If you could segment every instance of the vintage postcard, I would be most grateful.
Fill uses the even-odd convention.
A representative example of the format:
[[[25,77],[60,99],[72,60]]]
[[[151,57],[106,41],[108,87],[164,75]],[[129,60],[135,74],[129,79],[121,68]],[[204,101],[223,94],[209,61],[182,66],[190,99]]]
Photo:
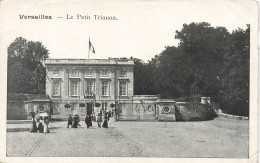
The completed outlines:
[[[1,102],[3,106],[1,110],[1,148],[0,162],[80,162],[84,161],[101,162],[247,162],[258,162],[258,34],[258,3],[253,0],[222,0],[218,1],[194,0],[181,1],[177,0],[145,0],[135,1],[73,0],[64,1],[58,0],[35,1],[15,0],[2,0],[0,6],[0,42],[1,64]]]

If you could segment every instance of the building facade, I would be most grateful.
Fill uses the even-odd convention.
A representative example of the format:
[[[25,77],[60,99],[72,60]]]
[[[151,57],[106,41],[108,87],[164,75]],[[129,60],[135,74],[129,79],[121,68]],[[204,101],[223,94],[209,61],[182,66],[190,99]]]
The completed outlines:
[[[46,68],[46,94],[52,99],[52,114],[57,114],[66,115],[69,113],[82,115],[86,115],[87,109],[92,108],[95,112],[99,112],[101,110],[113,110],[117,101],[131,99],[133,95],[134,83],[133,75],[134,69],[134,61],[127,59],[115,59],[46,59],[43,63]],[[101,106],[95,105],[97,102]]]

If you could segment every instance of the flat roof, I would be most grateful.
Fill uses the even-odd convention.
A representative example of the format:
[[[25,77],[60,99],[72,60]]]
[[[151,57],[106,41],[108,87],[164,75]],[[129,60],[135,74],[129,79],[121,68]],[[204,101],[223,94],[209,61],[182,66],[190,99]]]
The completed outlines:
[[[134,64],[134,60],[132,59],[117,59],[111,58],[109,59],[45,59],[43,62],[44,65],[69,65],[67,64],[76,65],[129,65],[133,66]]]

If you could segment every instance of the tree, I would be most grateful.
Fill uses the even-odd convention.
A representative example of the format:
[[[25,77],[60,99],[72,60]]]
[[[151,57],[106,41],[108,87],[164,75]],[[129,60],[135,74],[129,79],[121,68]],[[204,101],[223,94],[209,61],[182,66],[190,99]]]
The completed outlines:
[[[45,69],[42,65],[41,61],[48,58],[49,53],[47,49],[43,46],[41,42],[28,41],[22,37],[18,37],[9,45],[8,50],[8,82],[8,92],[17,93],[45,93]],[[25,80],[28,83],[24,83]],[[23,89],[24,86],[27,89]],[[21,74],[16,74],[19,72]]]
[[[21,37],[17,37],[14,42],[11,43],[8,48],[8,65],[9,67],[18,62],[22,63],[25,67],[33,71],[41,61],[49,57],[49,53],[47,49],[39,42],[28,41],[25,39]]]
[[[211,27],[209,23],[204,22],[198,23],[184,24],[182,29],[176,32],[175,38],[180,40],[179,46],[175,47],[167,46],[164,51],[152,58],[148,63],[144,63],[135,61],[135,94],[161,94],[163,98],[195,97],[204,96],[210,96],[213,100],[218,102],[223,110],[232,114],[247,115],[249,114],[249,83],[250,29],[249,25],[246,30],[238,29],[230,33],[223,27]],[[190,98],[182,98],[186,99]]]
[[[228,52],[230,35],[226,28],[220,27],[211,27],[209,23],[201,22],[203,23],[192,23],[188,25],[184,24],[181,31],[176,31],[176,35],[175,38],[180,40],[179,47],[183,54],[185,59],[184,59],[190,70],[191,75],[189,81],[190,79],[190,94],[202,94],[208,96],[213,96],[218,93],[221,83],[218,78],[221,74],[222,70],[222,66],[224,61],[224,54]]]
[[[30,84],[32,87],[32,93],[35,94],[44,94],[45,92],[46,75],[46,71],[45,67],[41,64],[38,64],[36,68],[33,72],[32,78],[31,79]]]
[[[8,93],[12,92],[13,93],[32,93],[31,90],[32,90],[31,88],[30,81],[33,75],[33,74],[30,70],[25,68],[21,63],[17,62],[9,68],[8,72],[7,85],[7,89]]]
[[[231,36],[231,42],[229,52],[225,54],[225,59],[223,71],[222,76],[222,105],[225,110],[233,114],[244,115],[249,115],[249,74],[250,52],[250,26],[248,25],[246,30],[239,29],[234,31]]]
[[[147,93],[145,86],[146,88],[146,83],[145,85],[146,80],[146,76],[147,76],[146,72],[146,68],[145,63],[141,60],[136,58],[132,58],[134,59],[134,94],[137,95],[141,95],[146,94],[146,91]]]

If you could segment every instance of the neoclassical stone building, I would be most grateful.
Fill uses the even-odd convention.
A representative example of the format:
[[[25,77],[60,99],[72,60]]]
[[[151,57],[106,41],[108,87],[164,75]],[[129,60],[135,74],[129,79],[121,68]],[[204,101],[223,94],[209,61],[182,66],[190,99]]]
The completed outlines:
[[[102,110],[115,110],[117,120],[150,120],[169,121],[192,120],[200,120],[212,118],[212,112],[214,112],[204,101],[190,104],[186,102],[176,102],[172,99],[160,99],[159,96],[153,95],[134,95],[134,61],[130,59],[119,59],[112,58],[108,59],[46,59],[43,63],[46,68],[46,95],[50,97],[51,103],[49,112],[52,117],[61,118],[66,118],[69,113],[84,116],[87,114],[92,114],[96,115]]]
[[[46,68],[46,94],[52,99],[52,114],[59,114],[66,115],[69,113],[76,113],[80,115],[86,115],[87,109],[94,108],[98,111],[98,109],[107,109],[112,110],[115,106],[116,100],[124,100],[131,99],[133,95],[134,82],[133,78],[134,66],[134,61],[129,59],[120,59],[111,58],[107,59],[46,59],[43,63]],[[99,103],[100,107],[95,107],[94,103]]]

